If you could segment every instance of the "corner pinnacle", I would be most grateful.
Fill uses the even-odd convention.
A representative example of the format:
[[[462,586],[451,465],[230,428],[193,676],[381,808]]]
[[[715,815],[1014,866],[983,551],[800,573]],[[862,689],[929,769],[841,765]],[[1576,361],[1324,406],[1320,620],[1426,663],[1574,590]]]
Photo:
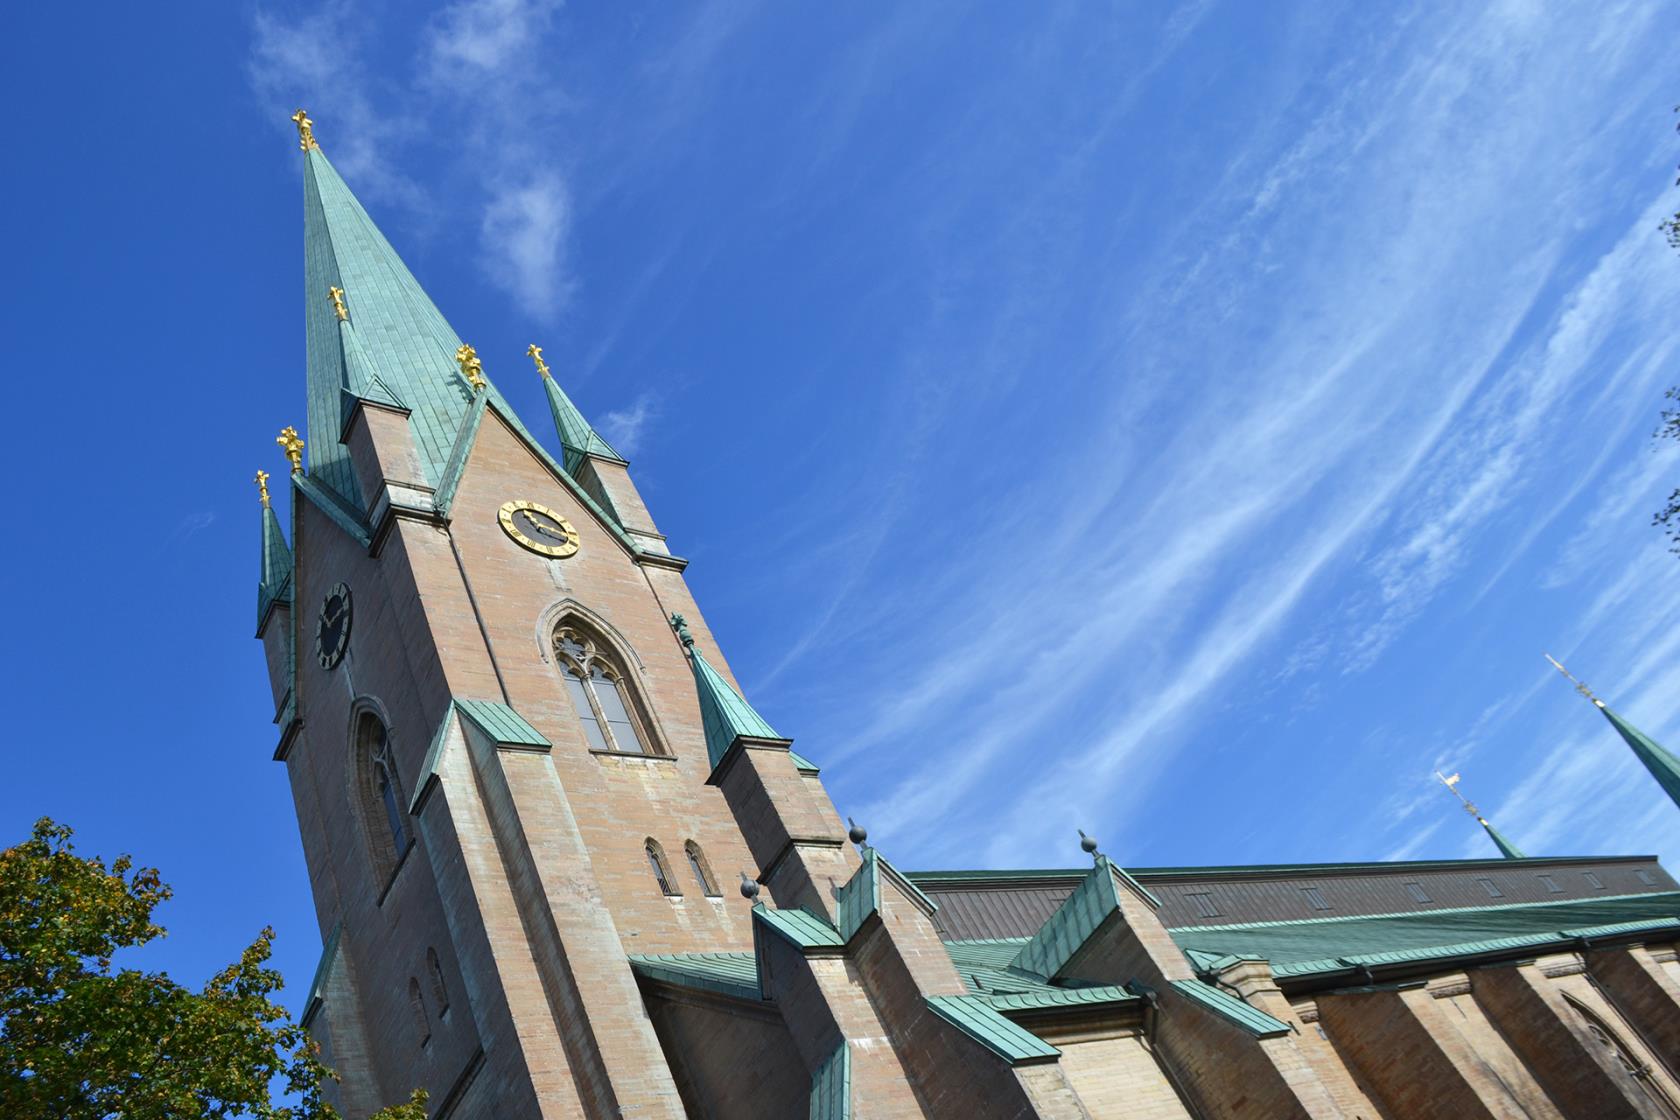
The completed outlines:
[[[532,358],[541,377],[546,378],[550,377],[550,370],[542,357],[542,348],[534,343],[528,345],[527,356]]]
[[[261,504],[265,507],[270,506],[270,497],[267,485],[267,481],[270,476],[268,472],[259,469],[256,473],[254,480],[259,489]]]
[[[312,131],[313,122],[308,116],[306,110],[300,107],[290,118],[295,124],[299,133],[300,149],[305,152],[312,150],[319,150],[319,146],[314,137]]]
[[[282,429],[275,441],[282,449],[291,466],[291,473],[296,474],[302,473],[302,452],[306,442],[299,436],[295,428],[289,425]]]
[[[488,383],[482,372],[482,362],[471,345],[463,344],[456,352],[455,359],[463,376],[467,379],[475,392],[482,391]]]

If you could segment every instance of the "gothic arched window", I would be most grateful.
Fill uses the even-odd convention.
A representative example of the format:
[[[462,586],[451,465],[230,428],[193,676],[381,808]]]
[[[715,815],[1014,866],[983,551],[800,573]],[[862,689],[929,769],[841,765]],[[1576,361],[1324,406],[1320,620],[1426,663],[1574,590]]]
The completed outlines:
[[[388,734],[384,725],[372,712],[364,712],[357,724],[356,749],[364,816],[376,864],[383,875],[390,875],[410,843],[404,803]]]
[[[1579,1016],[1589,1033],[1623,1070],[1633,1077],[1649,1100],[1663,1116],[1680,1118],[1680,1108],[1654,1079],[1651,1065],[1642,1059],[1602,1017],[1573,996],[1565,992],[1563,998]]]
[[[592,632],[570,621],[556,629],[552,645],[569,695],[590,749],[637,754],[656,753],[641,706],[617,657]]]
[[[680,897],[682,893],[677,886],[662,848],[658,841],[650,837],[644,843],[645,853],[653,875],[663,894],[669,897]]]
[[[434,948],[428,947],[426,954],[427,970],[440,1017],[449,1010],[449,998],[438,956]]]
[[[408,988],[411,1010],[419,1040],[419,1045],[424,1046],[429,1042],[431,1035],[430,1022],[425,1010],[421,988],[418,980],[411,977]]]
[[[691,839],[685,843],[685,852],[691,871],[703,894],[709,897],[719,897],[720,893],[706,857],[697,842]]]

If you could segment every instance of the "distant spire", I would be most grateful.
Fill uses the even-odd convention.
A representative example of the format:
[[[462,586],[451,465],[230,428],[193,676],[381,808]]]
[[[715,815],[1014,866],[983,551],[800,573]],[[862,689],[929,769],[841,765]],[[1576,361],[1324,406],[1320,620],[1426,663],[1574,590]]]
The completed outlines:
[[[1680,807],[1680,759],[1646,735],[1610,708],[1585,685],[1548,654],[1546,659],[1575,685],[1576,689],[1596,706],[1676,805]]]
[[[1434,772],[1438,779],[1462,804],[1465,810],[1480,823],[1501,853],[1504,858],[1519,859],[1526,858],[1526,855],[1501,833],[1482,815],[1480,811],[1458,788],[1462,777],[1458,772],[1448,776],[1438,770]]]
[[[540,375],[563,450],[562,464],[568,472],[575,474],[578,467],[588,454],[617,462],[624,463],[623,459],[592,427],[552,376],[549,367],[542,357],[542,348],[533,343],[526,352],[533,360]]]
[[[730,683],[709,664],[696,647],[681,615],[672,615],[671,624],[688,653],[696,685],[710,763],[715,768],[737,739],[743,737],[781,741],[782,737],[763,719]]]

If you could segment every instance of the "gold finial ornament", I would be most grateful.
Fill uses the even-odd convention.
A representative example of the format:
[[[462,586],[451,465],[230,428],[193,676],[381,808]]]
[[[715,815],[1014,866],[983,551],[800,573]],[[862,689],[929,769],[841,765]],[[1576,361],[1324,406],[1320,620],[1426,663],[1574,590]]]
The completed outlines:
[[[482,363],[471,345],[463,344],[457,351],[455,357],[461,371],[476,392],[485,389],[488,383],[482,372]]]
[[[270,473],[259,469],[256,473],[254,480],[259,489],[261,504],[265,507],[270,506],[270,497],[267,485]]]
[[[1468,813],[1485,824],[1476,806],[1466,798],[1458,788],[1461,778],[1459,772],[1447,777],[1438,770],[1434,772],[1442,784],[1461,802]]]
[[[542,348],[534,343],[528,346],[527,355],[532,358],[541,377],[546,378],[550,376],[549,368],[542,358]]]
[[[1572,674],[1556,659],[1545,653],[1546,660],[1574,685],[1576,691],[1589,700],[1598,708],[1602,709],[1606,706],[1590,689],[1587,685]]]
[[[299,133],[300,149],[306,152],[312,149],[318,150],[319,146],[314,137],[312,131],[313,122],[307,115],[306,110],[299,108],[290,118],[296,125]]]
[[[302,454],[305,444],[304,440],[299,437],[295,427],[289,425],[282,429],[276,439],[276,443],[281,446],[286,457],[290,461],[292,474],[302,473]]]
[[[344,290],[336,285],[328,288],[328,296],[338,320],[342,322],[349,319],[343,298]]]

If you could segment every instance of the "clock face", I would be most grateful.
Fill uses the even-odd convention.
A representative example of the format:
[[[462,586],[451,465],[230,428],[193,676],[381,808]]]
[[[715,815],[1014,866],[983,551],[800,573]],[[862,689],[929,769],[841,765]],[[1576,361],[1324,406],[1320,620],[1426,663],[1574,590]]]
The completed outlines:
[[[317,660],[323,669],[331,670],[340,662],[347,648],[351,630],[352,614],[351,591],[345,583],[339,583],[327,594],[319,613],[315,643]]]
[[[579,547],[579,533],[561,514],[539,504],[528,501],[509,501],[499,508],[499,522],[508,536],[528,550],[553,558],[569,557],[577,552]]]

